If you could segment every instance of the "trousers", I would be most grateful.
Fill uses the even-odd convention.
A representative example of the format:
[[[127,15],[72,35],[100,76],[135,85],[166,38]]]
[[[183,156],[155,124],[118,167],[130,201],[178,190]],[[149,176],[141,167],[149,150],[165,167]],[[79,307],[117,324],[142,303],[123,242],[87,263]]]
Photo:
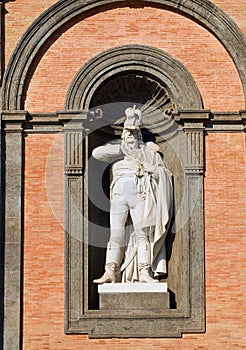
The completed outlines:
[[[120,248],[124,246],[125,234],[125,225],[129,212],[131,217],[135,234],[137,246],[149,244],[148,236],[142,228],[143,217],[145,202],[144,193],[140,191],[141,186],[139,186],[133,176],[125,177],[117,179],[111,191],[110,223],[111,231],[110,235],[110,239],[108,245],[111,248]]]

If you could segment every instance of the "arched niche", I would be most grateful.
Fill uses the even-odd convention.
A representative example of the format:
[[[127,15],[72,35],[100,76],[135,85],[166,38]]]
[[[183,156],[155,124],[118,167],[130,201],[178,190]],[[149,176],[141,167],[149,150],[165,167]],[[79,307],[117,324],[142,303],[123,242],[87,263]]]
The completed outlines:
[[[76,75],[68,91],[65,104],[65,110],[87,110],[94,104],[98,105],[106,102],[115,102],[112,97],[111,101],[105,96],[104,101],[100,100],[96,101],[94,96],[99,89],[114,77],[118,76],[131,75],[132,79],[136,79],[136,76],[141,77],[147,77],[161,87],[166,90],[172,100],[175,101],[176,109],[202,109],[203,107],[201,96],[195,82],[190,74],[182,64],[175,58],[161,50],[151,47],[143,45],[124,45],[126,46],[114,47],[99,54],[82,67]],[[120,89],[124,83],[119,81],[118,79]],[[135,100],[139,95],[135,92]],[[139,102],[143,104],[145,100]],[[128,79],[125,79],[126,84]],[[141,87],[146,89],[146,86]]]
[[[203,190],[204,152],[203,148],[204,136],[203,120],[208,116],[202,107],[200,94],[192,77],[182,64],[169,55],[155,48],[135,45],[114,48],[101,53],[89,61],[79,70],[69,88],[65,105],[66,109],[59,114],[59,118],[64,124],[65,151],[66,235],[65,243],[66,257],[66,314],[65,325],[66,333],[88,333],[90,337],[140,337],[144,336],[157,337],[178,337],[188,330],[195,332],[204,332],[204,256],[203,215]],[[143,111],[143,120],[146,131],[143,135],[145,141],[152,137],[158,144],[165,161],[173,174],[174,194],[174,211],[173,224],[168,234],[167,244],[168,272],[166,278],[171,298],[170,308],[166,310],[141,310],[132,312],[128,310],[101,310],[99,306],[99,296],[93,280],[104,271],[105,250],[110,230],[108,217],[110,172],[106,164],[99,164],[90,156],[94,147],[113,140],[120,140],[122,128],[121,118],[125,108],[135,104]],[[172,114],[165,114],[172,109],[177,112],[179,108],[185,108],[188,118],[180,116],[180,123],[175,123]],[[80,113],[80,109],[89,109],[96,112],[98,108],[102,110],[101,118],[88,118]],[[156,98],[155,90],[160,94],[160,99]],[[154,327],[148,327],[150,319]]]

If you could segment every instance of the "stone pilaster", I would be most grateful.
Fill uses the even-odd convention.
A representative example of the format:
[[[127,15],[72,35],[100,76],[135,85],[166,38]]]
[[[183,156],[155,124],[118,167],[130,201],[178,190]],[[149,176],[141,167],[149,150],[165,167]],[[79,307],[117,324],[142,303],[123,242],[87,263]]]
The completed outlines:
[[[65,268],[65,286],[66,290],[65,305],[65,328],[69,327],[71,321],[77,320],[81,314],[81,300],[83,293],[83,288],[82,275],[78,272],[83,260],[83,212],[84,208],[83,201],[83,178],[84,164],[83,153],[84,133],[85,133],[83,124],[87,118],[87,114],[78,112],[59,112],[58,119],[64,124],[64,153],[65,191],[65,259],[66,263]]]
[[[187,193],[187,201],[185,209],[185,214],[188,219],[187,241],[189,242],[189,246],[190,267],[189,280],[186,284],[190,291],[189,293],[190,311],[191,316],[196,319],[198,325],[204,318],[205,301],[204,298],[204,197],[205,145],[205,123],[210,119],[210,111],[202,110],[204,111],[180,111],[178,119],[183,125],[183,130],[186,136],[185,165],[185,185]],[[195,285],[199,285],[199,288],[194,288]]]
[[[72,322],[76,322],[83,314],[85,309],[87,309],[88,299],[88,284],[88,268],[87,264],[88,260],[87,234],[88,230],[86,216],[87,218],[88,200],[84,194],[87,190],[85,184],[84,175],[88,157],[87,152],[87,135],[94,124],[94,120],[102,118],[102,111],[98,109],[95,111],[67,111],[57,112],[58,120],[63,124],[64,140],[64,153],[65,191],[65,291],[65,330],[70,328]]]
[[[5,135],[5,202],[5,224],[4,247],[4,262],[5,262],[4,277],[4,349],[21,349],[21,331],[22,308],[22,266],[23,222],[23,130],[22,126],[26,119],[27,112],[23,111],[3,112],[2,117]]]

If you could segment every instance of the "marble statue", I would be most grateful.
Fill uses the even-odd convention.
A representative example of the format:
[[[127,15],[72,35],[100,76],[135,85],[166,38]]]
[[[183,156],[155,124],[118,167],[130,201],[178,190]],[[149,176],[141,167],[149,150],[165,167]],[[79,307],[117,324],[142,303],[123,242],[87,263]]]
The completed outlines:
[[[111,184],[110,215],[110,238],[107,246],[105,272],[101,278],[95,279],[93,283],[120,282],[137,282],[154,283],[159,282],[160,277],[166,273],[166,258],[165,241],[172,213],[172,185],[171,174],[158,152],[160,147],[152,142],[143,143],[141,129],[142,123],[141,110],[134,108],[127,108],[125,112],[126,117],[120,143],[108,143],[93,150],[93,157],[101,161],[112,163],[112,169],[113,179]],[[133,232],[127,233],[127,224],[129,217],[132,222]]]

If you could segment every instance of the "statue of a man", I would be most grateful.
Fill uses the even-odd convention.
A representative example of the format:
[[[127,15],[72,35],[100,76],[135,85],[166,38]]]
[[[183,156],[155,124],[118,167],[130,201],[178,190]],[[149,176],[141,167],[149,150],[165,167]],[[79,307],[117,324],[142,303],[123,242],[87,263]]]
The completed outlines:
[[[141,111],[134,107],[126,110],[126,118],[120,144],[109,143],[94,149],[92,154],[94,158],[103,161],[113,163],[112,168],[113,179],[111,185],[110,216],[110,237],[107,247],[105,272],[101,278],[94,280],[94,283],[119,282],[119,272],[123,271],[122,282],[132,282],[136,281],[150,283],[159,282],[158,276],[166,274],[166,261],[165,240],[172,213],[172,182],[170,173],[158,152],[159,148],[154,142],[143,143],[141,131]],[[128,247],[125,254],[125,261],[121,267],[122,253],[126,244],[126,224],[129,213],[133,226],[133,231],[128,242]]]

